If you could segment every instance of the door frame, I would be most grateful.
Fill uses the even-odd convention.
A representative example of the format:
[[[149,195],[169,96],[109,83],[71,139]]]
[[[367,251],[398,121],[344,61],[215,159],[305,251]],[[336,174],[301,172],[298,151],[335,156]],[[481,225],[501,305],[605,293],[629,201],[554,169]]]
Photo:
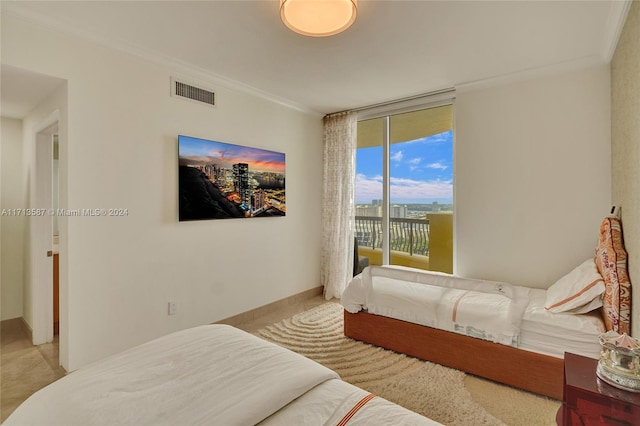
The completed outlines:
[[[37,345],[53,341],[54,336],[53,325],[53,256],[47,256],[47,251],[52,250],[53,233],[52,226],[52,216],[56,212],[52,212],[52,188],[47,189],[39,186],[46,182],[52,183],[53,177],[53,135],[59,131],[60,111],[56,110],[40,123],[35,133],[35,140],[31,177],[33,183],[32,211],[47,210],[42,214],[34,215],[29,217],[30,243],[29,260],[30,264],[32,297],[31,306],[33,318],[32,331],[32,344]]]

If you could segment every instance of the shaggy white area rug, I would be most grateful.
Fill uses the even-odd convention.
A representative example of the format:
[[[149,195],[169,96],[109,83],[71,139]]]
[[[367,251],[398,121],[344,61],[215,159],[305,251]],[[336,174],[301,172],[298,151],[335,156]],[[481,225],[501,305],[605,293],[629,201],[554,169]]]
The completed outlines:
[[[446,425],[459,426],[506,425],[502,421],[492,415],[479,404],[473,400],[464,383],[465,373],[432,363],[423,361],[347,338],[343,335],[343,307],[336,303],[327,303],[257,331],[256,335],[301,354],[316,361],[337,372],[343,380]]]

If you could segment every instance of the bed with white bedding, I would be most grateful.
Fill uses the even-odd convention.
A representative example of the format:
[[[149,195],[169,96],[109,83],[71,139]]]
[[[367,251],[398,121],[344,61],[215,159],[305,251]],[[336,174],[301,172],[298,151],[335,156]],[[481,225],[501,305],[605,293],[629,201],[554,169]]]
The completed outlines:
[[[430,272],[395,266],[372,266],[353,279],[343,294],[341,302],[347,312],[354,313],[364,310],[370,313],[465,335],[561,358],[566,351],[594,358],[599,356],[598,336],[606,330],[599,310],[579,315],[564,313],[553,313],[545,308],[546,290],[525,288],[497,282],[466,279],[447,274]]]
[[[35,393],[16,409],[5,421],[4,425],[226,425],[285,425],[298,424],[331,425],[397,424],[399,418],[403,424],[433,426],[439,424],[340,380],[336,373],[307,358],[227,325],[207,325],[177,332],[154,340],[75,371]]]
[[[588,259],[546,290],[525,288],[504,283],[463,278],[447,274],[394,266],[371,266],[351,281],[342,295],[341,302],[345,309],[345,335],[363,341],[452,367],[527,390],[560,399],[562,395],[563,359],[565,351],[598,359],[600,351],[598,336],[608,330],[628,333],[630,321],[630,285],[626,271],[626,254],[622,241],[620,220],[616,218],[606,218],[602,224],[594,258]]]
[[[568,352],[598,359],[600,355],[600,346],[597,339],[606,329],[599,309],[582,314],[551,313],[545,308],[546,290],[540,289],[529,289],[529,303],[523,317],[518,344],[518,348],[560,358],[564,358],[564,353]]]

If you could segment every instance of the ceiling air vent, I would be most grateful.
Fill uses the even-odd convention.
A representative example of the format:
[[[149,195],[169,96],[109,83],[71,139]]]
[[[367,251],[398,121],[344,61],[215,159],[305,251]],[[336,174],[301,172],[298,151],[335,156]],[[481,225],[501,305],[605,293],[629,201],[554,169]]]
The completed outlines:
[[[171,79],[172,89],[172,96],[176,96],[206,104],[211,106],[215,106],[215,94],[214,92],[174,78]]]

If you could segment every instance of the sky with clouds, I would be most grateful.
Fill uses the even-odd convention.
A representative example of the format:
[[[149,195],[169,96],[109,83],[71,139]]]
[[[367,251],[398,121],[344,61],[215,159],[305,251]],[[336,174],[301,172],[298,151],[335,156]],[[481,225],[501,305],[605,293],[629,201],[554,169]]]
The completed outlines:
[[[453,195],[453,151],[452,130],[443,133],[411,141],[392,144],[390,150],[390,196],[392,204],[429,203],[436,201],[443,203],[452,203]],[[356,155],[356,204],[370,204],[373,199],[382,199],[382,147],[358,148]]]
[[[179,156],[181,164],[208,164],[213,163],[225,168],[232,168],[234,163],[248,163],[250,171],[262,172],[285,173],[285,154],[278,152],[243,146],[181,135],[179,137]]]

